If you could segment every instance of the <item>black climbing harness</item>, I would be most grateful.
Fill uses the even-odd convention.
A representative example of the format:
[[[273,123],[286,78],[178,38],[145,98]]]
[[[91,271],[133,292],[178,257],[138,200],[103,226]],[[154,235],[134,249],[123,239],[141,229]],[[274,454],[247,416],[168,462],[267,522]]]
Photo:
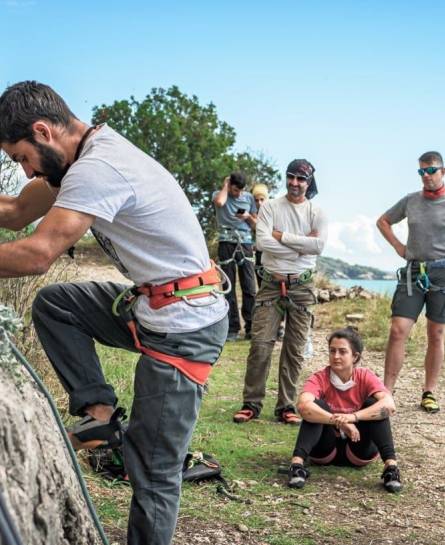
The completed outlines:
[[[440,286],[433,283],[428,273],[435,269],[445,269],[445,259],[437,259],[439,260],[423,261],[418,261],[412,260],[408,261],[407,266],[397,269],[397,275],[398,285],[407,285],[407,295],[412,297],[413,291],[413,283],[421,291],[425,294],[431,291],[445,294],[445,286]]]
[[[243,235],[239,230],[226,226],[222,226],[220,229],[220,242],[229,242],[235,244],[234,250],[230,258],[222,261],[218,260],[218,264],[222,267],[228,265],[234,261],[238,266],[243,266],[247,262],[254,262],[254,256],[247,256],[243,244],[250,244],[252,243],[243,240]]]
[[[313,270],[307,270],[295,277],[295,275],[282,275],[286,279],[280,280],[275,277],[272,272],[261,266],[257,268],[258,275],[262,278],[265,285],[272,287],[279,287],[280,291],[279,296],[270,299],[257,301],[255,303],[255,308],[264,306],[269,307],[274,306],[280,315],[284,318],[289,309],[293,309],[309,315],[311,320],[310,327],[312,330],[314,323],[314,316],[307,306],[295,302],[289,294],[288,289],[296,285],[304,286],[312,280],[313,274]],[[317,301],[315,295],[310,291],[316,305]]]

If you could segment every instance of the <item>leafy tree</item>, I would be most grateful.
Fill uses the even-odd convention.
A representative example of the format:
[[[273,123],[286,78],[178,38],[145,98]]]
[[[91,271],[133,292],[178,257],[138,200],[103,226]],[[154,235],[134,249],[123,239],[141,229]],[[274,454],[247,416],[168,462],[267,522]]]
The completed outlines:
[[[167,89],[153,88],[143,101],[139,102],[133,96],[128,100],[115,101],[114,104],[97,106],[93,109],[93,124],[106,122],[118,132],[158,161],[175,176],[195,209],[199,220],[207,236],[211,235],[214,228],[213,218],[214,214],[211,199],[212,192],[221,187],[224,177],[234,170],[242,170],[249,178],[267,183],[272,190],[276,187],[279,177],[278,172],[263,155],[255,156],[248,152],[235,154],[233,150],[236,138],[235,130],[228,124],[218,118],[214,104],[201,105],[195,95],[190,97],[182,93],[176,85]]]

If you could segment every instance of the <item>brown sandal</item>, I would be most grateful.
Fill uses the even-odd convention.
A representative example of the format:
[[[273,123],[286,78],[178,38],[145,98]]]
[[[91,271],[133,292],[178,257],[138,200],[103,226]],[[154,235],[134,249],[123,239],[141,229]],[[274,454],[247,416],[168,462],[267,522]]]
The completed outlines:
[[[241,409],[235,413],[233,417],[233,421],[236,423],[245,423],[253,419],[257,418],[257,414],[252,409],[244,408],[246,409]]]
[[[286,410],[282,411],[279,417],[279,421],[280,421],[286,424],[294,425],[298,425],[301,421],[300,417],[293,411],[291,410]]]

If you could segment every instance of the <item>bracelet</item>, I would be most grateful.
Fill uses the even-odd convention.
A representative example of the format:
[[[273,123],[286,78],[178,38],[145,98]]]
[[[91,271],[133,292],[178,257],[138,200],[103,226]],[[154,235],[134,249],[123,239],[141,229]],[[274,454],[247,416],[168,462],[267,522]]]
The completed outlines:
[[[357,413],[353,413],[355,417],[355,423],[358,423],[359,421],[359,419]]]

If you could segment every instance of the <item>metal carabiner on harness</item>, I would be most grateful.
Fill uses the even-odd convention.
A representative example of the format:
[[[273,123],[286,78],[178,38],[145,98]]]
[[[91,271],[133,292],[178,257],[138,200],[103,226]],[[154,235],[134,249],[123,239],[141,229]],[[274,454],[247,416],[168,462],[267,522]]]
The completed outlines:
[[[431,283],[426,269],[426,263],[424,262],[420,262],[419,265],[419,273],[416,278],[416,285],[423,293],[427,293],[431,287]]]

